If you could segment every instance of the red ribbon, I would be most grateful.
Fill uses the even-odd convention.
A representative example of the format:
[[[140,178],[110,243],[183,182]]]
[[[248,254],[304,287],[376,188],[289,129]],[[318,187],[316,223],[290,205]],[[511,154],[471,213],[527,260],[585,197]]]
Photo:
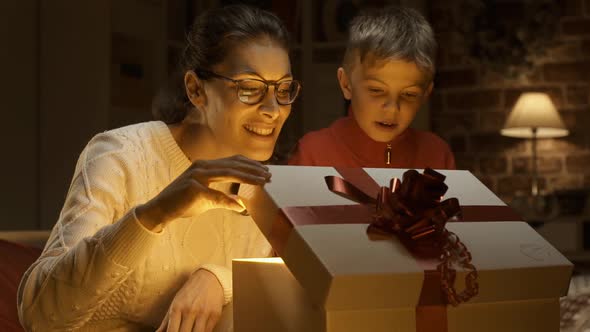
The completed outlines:
[[[362,204],[374,206],[375,212],[367,232],[394,234],[398,236],[425,271],[425,276],[419,303],[416,309],[416,323],[417,331],[447,331],[446,302],[455,305],[468,300],[478,293],[477,272],[471,263],[471,256],[466,248],[455,235],[445,229],[446,222],[453,218],[459,218],[461,211],[457,198],[440,201],[448,188],[444,183],[445,176],[431,169],[426,169],[422,175],[412,169],[404,173],[402,182],[395,178],[391,180],[389,187],[380,187],[376,199],[351,183],[341,178],[329,176],[325,179],[329,189],[339,195]],[[363,183],[365,188],[373,190],[377,184],[364,170],[336,169],[344,176],[357,183]],[[465,291],[458,295],[454,288],[456,273],[453,267],[454,262],[470,271],[467,276]],[[424,259],[424,254],[439,254],[442,262],[436,262]]]

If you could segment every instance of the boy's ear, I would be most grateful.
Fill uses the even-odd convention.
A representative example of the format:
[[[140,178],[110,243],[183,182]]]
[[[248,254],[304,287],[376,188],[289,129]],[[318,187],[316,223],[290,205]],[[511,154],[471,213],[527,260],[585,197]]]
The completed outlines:
[[[184,78],[184,82],[185,90],[189,100],[195,107],[199,109],[203,109],[202,106],[206,105],[207,100],[203,82],[197,75],[194,71],[186,71]]]
[[[352,91],[350,83],[350,79],[345,70],[343,67],[339,67],[337,71],[337,78],[344,97],[345,99],[350,100],[351,100],[352,96]]]
[[[429,97],[431,95],[433,88],[433,81],[431,81],[427,88],[426,93],[426,97]]]

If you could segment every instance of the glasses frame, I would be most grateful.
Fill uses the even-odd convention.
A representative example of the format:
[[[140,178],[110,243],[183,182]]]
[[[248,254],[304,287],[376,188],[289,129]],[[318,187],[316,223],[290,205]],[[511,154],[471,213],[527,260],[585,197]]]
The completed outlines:
[[[235,79],[216,73],[212,71],[204,70],[197,70],[196,73],[200,76],[205,77],[201,79],[206,80],[208,76],[215,78],[223,79],[231,82],[235,84],[236,89],[236,93],[239,101],[245,104],[250,105],[254,105],[260,103],[264,98],[268,92],[270,86],[274,86],[274,97],[278,104],[284,106],[293,104],[299,95],[302,86],[300,81],[291,79],[287,80],[271,81],[259,79],[252,78],[242,79]],[[239,98],[239,91],[240,83],[244,81],[257,81],[262,83],[266,86],[258,101],[251,103],[245,102]],[[297,83],[297,91],[295,96],[291,102],[287,103],[282,103],[277,96],[278,85],[286,82],[293,82]]]

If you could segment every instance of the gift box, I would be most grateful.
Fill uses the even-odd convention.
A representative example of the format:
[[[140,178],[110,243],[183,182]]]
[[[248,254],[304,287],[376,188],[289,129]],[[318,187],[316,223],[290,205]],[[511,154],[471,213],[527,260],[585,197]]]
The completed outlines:
[[[477,274],[478,293],[466,302],[455,306],[450,304],[441,284],[439,258],[418,256],[398,235],[381,236],[377,239],[367,234],[373,207],[353,202],[330,191],[325,177],[343,177],[365,193],[375,192],[390,183],[391,178],[401,178],[406,170],[378,169],[338,169],[322,167],[271,166],[272,182],[263,187],[243,186],[239,193],[253,218],[281,258],[234,261],[234,326],[236,331],[443,331],[559,331],[559,297],[566,294],[572,269],[572,264],[525,223],[468,171],[438,171],[446,177],[444,182],[448,187],[444,197],[455,197],[460,201],[464,222],[446,223],[446,229],[456,235],[470,252]],[[458,269],[454,285],[457,290],[465,289],[469,272]]]

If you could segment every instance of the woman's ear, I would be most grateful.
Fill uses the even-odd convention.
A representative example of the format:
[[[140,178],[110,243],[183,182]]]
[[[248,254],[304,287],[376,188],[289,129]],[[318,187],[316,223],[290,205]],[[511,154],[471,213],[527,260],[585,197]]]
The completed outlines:
[[[186,71],[184,78],[184,83],[187,96],[190,101],[197,109],[202,110],[206,104],[207,100],[203,82],[197,75],[194,71]]]
[[[345,99],[350,100],[351,100],[352,96],[352,90],[350,84],[350,80],[344,68],[343,67],[339,67],[337,71],[337,78],[344,97]]]

